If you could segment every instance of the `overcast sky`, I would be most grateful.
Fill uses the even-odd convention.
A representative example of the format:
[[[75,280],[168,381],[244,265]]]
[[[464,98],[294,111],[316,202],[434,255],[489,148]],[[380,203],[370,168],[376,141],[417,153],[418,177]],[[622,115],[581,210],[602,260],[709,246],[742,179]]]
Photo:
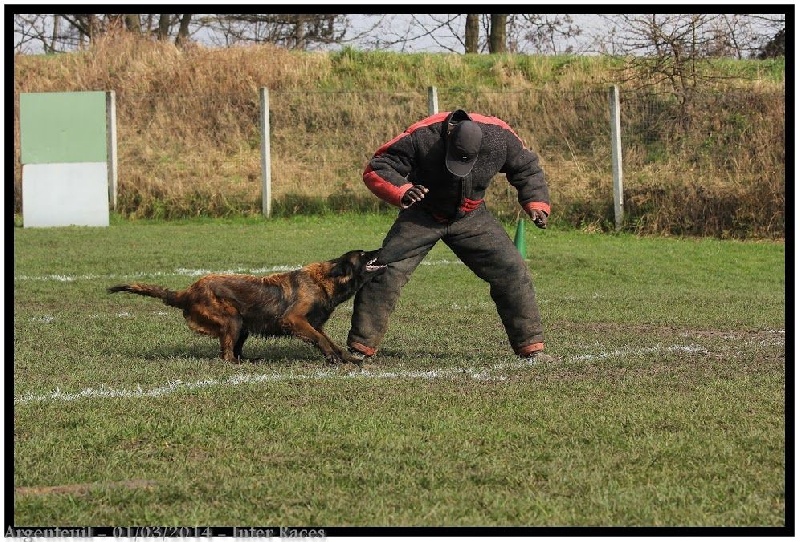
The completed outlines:
[[[460,40],[464,34],[465,15],[427,14],[396,14],[392,15],[370,14],[350,14],[347,19],[350,26],[346,34],[344,45],[351,45],[358,49],[370,50],[375,49],[411,52],[450,52],[463,53],[464,47]],[[572,24],[582,31],[577,37],[557,39],[555,43],[556,52],[560,53],[568,51],[581,54],[598,53],[598,41],[605,41],[609,34],[609,22],[599,15],[586,13],[574,13],[578,11],[588,11],[602,6],[584,4],[571,11]],[[207,46],[224,45],[224,37],[213,34],[207,29],[202,29],[192,35],[192,39]],[[646,5],[650,13],[673,13],[686,10],[691,6],[680,6]],[[41,53],[41,43],[31,42],[25,45],[25,53]],[[522,52],[536,52],[529,44],[521,43],[518,50]],[[335,11],[351,8],[355,11],[364,6],[345,6],[335,5]],[[435,29],[449,18],[454,19],[450,27]],[[568,3],[559,6],[545,5],[546,9],[574,7]],[[730,5],[719,5],[719,11],[731,11]],[[564,16],[547,12],[548,19]],[[486,43],[485,31],[481,28],[481,42]],[[459,4],[451,7],[463,10],[468,6]],[[336,45],[326,49],[335,51],[342,46]],[[143,11],[155,6],[147,5],[142,7]],[[269,4],[261,6],[264,11],[269,9]],[[533,10],[542,7],[525,5]],[[770,30],[761,35],[771,34],[775,30]],[[284,12],[288,6],[280,5]],[[625,6],[612,6],[620,9]],[[474,6],[479,9],[486,6]]]
[[[379,19],[383,17],[383,29],[378,32],[372,32],[373,40],[375,36],[385,36],[386,41],[390,41],[403,37],[413,38],[402,44],[386,47],[391,50],[410,52],[445,52],[452,50],[459,53],[463,52],[463,46],[454,38],[452,29],[444,28],[438,31],[432,36],[419,35],[422,25],[413,23],[423,23],[426,28],[432,28],[436,26],[435,21],[443,21],[447,16],[443,14],[430,15],[424,14],[415,15],[403,14],[381,16],[377,15],[351,15],[351,21],[354,27],[347,35],[351,37],[362,31],[369,29]],[[577,50],[588,50],[595,34],[602,28],[602,22],[596,14],[572,14],[573,24],[582,29],[582,35],[569,41],[563,40],[557,45],[561,52],[570,46]],[[456,31],[463,37],[464,16],[460,16]],[[481,39],[486,38],[482,30]]]

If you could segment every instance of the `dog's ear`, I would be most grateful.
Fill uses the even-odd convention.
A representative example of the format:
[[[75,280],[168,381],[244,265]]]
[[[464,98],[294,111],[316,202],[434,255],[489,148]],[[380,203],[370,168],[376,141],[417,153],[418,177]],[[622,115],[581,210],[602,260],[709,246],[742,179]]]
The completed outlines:
[[[337,260],[330,272],[330,276],[333,277],[350,276],[354,274],[355,267],[348,257]]]

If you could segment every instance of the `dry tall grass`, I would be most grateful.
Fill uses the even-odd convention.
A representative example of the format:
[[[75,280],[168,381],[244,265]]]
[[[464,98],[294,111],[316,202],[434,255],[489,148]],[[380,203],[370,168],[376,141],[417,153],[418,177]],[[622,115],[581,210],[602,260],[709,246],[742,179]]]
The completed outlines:
[[[384,142],[427,114],[427,86],[437,85],[441,111],[461,107],[504,118],[540,156],[550,181],[555,220],[579,226],[606,229],[613,224],[607,89],[619,75],[619,61],[603,58],[369,53],[347,50],[337,53],[299,53],[268,46],[222,49],[190,48],[182,50],[170,44],[138,40],[124,34],[100,40],[88,51],[56,56],[15,56],[15,213],[21,210],[21,177],[19,159],[19,93],[24,92],[115,90],[117,97],[120,213],[132,217],[217,216],[261,212],[261,183],[258,89],[269,88],[274,209],[279,214],[345,209],[374,210],[385,208],[361,184],[361,170],[373,152]],[[785,101],[782,81],[760,75],[750,79],[731,79],[697,96],[693,109],[684,112],[670,95],[637,91],[622,84],[623,134],[627,229],[649,233],[716,235],[726,237],[783,237],[785,229]],[[516,195],[500,175],[489,194],[489,204],[499,215],[516,216]],[[761,74],[763,64],[749,71]]]

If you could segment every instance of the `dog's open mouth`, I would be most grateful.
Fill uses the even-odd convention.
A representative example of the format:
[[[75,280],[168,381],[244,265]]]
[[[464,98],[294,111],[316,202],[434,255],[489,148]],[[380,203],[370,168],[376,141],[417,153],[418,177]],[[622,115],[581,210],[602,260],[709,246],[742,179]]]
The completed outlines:
[[[386,265],[379,265],[374,262],[376,262],[378,258],[377,257],[368,261],[365,268],[367,272],[374,272],[386,268]]]

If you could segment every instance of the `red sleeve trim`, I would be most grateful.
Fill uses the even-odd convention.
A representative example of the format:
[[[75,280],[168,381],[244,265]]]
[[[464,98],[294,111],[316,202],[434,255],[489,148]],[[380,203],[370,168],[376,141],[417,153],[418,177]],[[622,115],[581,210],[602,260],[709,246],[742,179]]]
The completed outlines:
[[[523,206],[526,211],[536,210],[540,211],[544,211],[549,216],[551,213],[551,208],[549,204],[542,202],[529,202]]]
[[[397,186],[388,181],[375,172],[369,164],[363,174],[363,181],[374,194],[391,205],[402,207],[401,200],[406,191],[413,185],[410,183]],[[443,122],[450,113],[448,112],[442,112],[430,116],[417,122],[409,127],[403,132],[381,146],[375,153],[374,157],[384,154],[389,148],[404,137],[408,137],[416,130],[434,124]]]
[[[390,204],[398,207],[402,207],[401,200],[406,191],[413,185],[410,182],[398,187],[385,180],[374,171],[371,166],[367,166],[363,176],[363,180],[366,185],[376,196]]]

